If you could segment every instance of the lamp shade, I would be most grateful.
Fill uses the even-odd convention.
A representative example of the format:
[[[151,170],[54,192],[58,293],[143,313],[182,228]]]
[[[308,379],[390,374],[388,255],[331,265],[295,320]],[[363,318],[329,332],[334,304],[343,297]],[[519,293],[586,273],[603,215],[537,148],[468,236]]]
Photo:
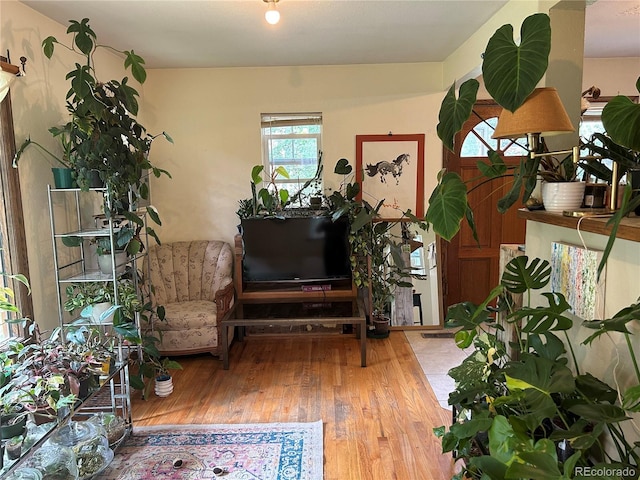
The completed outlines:
[[[536,88],[514,113],[504,109],[500,115],[492,138],[496,139],[525,137],[529,134],[537,133],[546,136],[567,133],[575,131],[556,89],[551,87]]]

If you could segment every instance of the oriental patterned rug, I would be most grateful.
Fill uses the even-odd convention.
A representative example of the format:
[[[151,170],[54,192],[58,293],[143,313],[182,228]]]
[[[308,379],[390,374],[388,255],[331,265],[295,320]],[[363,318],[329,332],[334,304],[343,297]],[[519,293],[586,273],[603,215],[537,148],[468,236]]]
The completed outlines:
[[[109,466],[98,478],[102,480],[200,480],[214,479],[235,480],[323,480],[323,430],[322,421],[309,423],[284,423],[236,425],[170,425],[140,428],[134,428],[134,432],[116,452],[115,458]]]

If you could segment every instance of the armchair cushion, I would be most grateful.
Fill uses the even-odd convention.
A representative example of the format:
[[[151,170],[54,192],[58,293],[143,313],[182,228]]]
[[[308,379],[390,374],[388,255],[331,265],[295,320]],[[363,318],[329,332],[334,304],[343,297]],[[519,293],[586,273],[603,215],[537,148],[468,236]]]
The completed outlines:
[[[158,348],[163,355],[177,355],[204,352],[210,352],[216,355],[221,353],[218,319],[230,308],[234,294],[232,281],[233,261],[233,253],[229,243],[213,240],[207,241],[176,242],[152,246],[147,257],[149,264],[150,283],[153,287],[152,300],[154,306],[162,305],[165,310],[165,320],[161,321],[153,317],[149,332],[161,339]]]

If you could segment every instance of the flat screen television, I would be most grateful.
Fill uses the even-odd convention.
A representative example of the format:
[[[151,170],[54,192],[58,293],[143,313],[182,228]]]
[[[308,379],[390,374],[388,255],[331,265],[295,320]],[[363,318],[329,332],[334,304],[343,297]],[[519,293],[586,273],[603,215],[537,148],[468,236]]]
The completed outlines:
[[[247,282],[316,282],[351,278],[349,255],[350,251],[348,239],[349,223],[345,217],[334,221],[328,217],[316,217],[295,217],[282,219],[266,218],[245,219],[241,221],[243,248],[243,280]]]

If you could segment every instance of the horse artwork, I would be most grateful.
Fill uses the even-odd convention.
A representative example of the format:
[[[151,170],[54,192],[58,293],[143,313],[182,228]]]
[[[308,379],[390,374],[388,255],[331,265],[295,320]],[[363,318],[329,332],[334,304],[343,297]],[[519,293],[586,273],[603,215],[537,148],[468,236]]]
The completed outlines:
[[[382,219],[392,219],[401,218],[408,209],[415,215],[424,216],[424,150],[425,134],[388,134],[384,135],[356,135],[356,178],[360,179],[361,185],[358,200],[366,200],[372,204],[379,205],[378,216]]]
[[[410,154],[404,152],[391,162],[387,161],[380,161],[374,164],[367,164],[365,168],[366,172],[369,177],[374,177],[378,174],[381,183],[387,183],[387,177],[390,173],[395,180],[395,184],[398,185],[402,174],[403,163],[409,164]]]

